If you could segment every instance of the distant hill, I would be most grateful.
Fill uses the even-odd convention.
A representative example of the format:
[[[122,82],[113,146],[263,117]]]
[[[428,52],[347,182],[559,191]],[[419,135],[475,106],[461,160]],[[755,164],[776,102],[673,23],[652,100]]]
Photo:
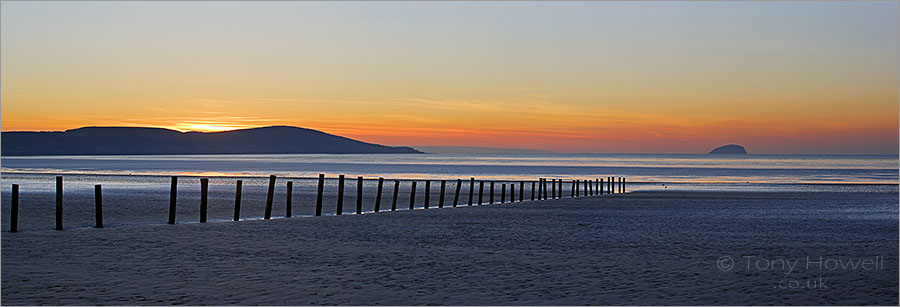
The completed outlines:
[[[299,154],[318,153],[341,154],[400,153],[422,153],[410,147],[393,147],[363,142],[314,130],[288,126],[265,127],[219,132],[182,132],[160,128],[124,127],[86,127],[59,132],[0,132],[0,145],[2,145],[2,156],[59,155],[151,155],[174,154]]]
[[[471,154],[551,154],[556,152],[545,150],[529,149],[507,148],[480,147],[464,146],[417,146],[416,148],[427,153],[448,153]]]
[[[709,152],[709,154],[747,154],[747,153],[746,149],[742,146],[734,144],[729,144],[731,145],[726,145],[718,147]]]

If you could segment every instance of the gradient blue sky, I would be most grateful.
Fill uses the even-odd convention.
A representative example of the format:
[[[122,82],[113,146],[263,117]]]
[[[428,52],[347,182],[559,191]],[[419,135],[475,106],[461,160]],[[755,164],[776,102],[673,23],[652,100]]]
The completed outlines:
[[[266,125],[296,125],[384,144],[518,147],[574,152],[704,152],[717,145],[739,142],[757,153],[898,153],[898,85],[900,81],[898,2],[709,2],[237,2],[2,2],[0,14],[2,95],[2,130],[61,130],[90,125],[158,126],[184,130],[217,130]]]

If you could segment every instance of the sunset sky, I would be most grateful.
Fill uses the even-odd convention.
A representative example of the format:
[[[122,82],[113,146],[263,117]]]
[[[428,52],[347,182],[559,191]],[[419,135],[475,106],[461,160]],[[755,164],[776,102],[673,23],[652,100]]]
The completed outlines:
[[[206,131],[273,125],[300,126],[380,144],[510,147],[597,153],[704,153],[718,145],[742,143],[752,153],[838,153],[897,154],[900,80],[899,2],[423,2],[24,2],[3,1],[0,13],[0,119],[2,131],[63,130],[87,126],[143,126]]]

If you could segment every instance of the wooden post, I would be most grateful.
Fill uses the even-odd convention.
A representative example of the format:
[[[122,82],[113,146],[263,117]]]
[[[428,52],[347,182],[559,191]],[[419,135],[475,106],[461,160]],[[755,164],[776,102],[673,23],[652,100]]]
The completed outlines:
[[[288,218],[292,217],[292,181],[288,181],[286,187],[286,203],[285,214],[286,218]]]
[[[561,199],[562,198],[564,197],[562,196],[563,190],[563,180],[561,179],[560,178],[557,182],[559,187],[558,188],[558,192],[557,197]]]
[[[598,186],[599,188],[599,194],[602,195],[604,194],[603,188],[604,184],[604,181],[602,177],[601,179],[600,177]]]
[[[524,181],[520,181],[519,197],[519,201],[522,202],[524,201]]]
[[[462,183],[461,179],[458,179],[457,181],[454,198],[453,205],[453,207],[457,207]]]
[[[490,181],[489,188],[489,204],[493,204],[494,202],[494,181]]]
[[[563,192],[562,184],[563,180],[562,179],[558,179],[557,182],[558,187],[557,192],[557,198],[562,198]]]
[[[506,189],[506,184],[504,183],[505,184],[501,184],[501,197],[500,202],[501,204],[505,203]]]
[[[535,182],[533,181],[531,181],[531,201],[534,201],[535,199]]]
[[[544,179],[544,184],[543,192],[544,196],[543,198],[544,200],[548,199],[548,194],[547,183],[548,183],[547,179]]]
[[[588,182],[587,180],[583,180],[584,189],[584,193],[583,193],[585,197],[589,196],[589,191]]]
[[[539,178],[537,184],[538,182],[538,191],[537,196],[538,200],[540,200],[542,199],[543,187],[543,178]]]
[[[275,184],[276,176],[274,175],[270,175],[269,180],[268,190],[265,209],[265,215],[264,219],[268,220],[271,218],[272,206],[273,201]]]
[[[414,206],[416,193],[416,181],[412,181],[411,190],[410,200],[409,205],[409,210],[414,210]]]
[[[596,178],[595,177],[594,183],[596,188],[594,189],[596,190],[598,195],[602,195],[602,189],[600,187],[600,179]]]
[[[242,192],[242,180],[237,180],[236,185],[235,195],[235,199],[234,212],[233,221],[239,221],[240,219],[241,204]]]
[[[574,193],[573,197],[579,197],[580,195],[579,193],[580,191],[578,187],[578,185],[580,182],[580,180],[573,180],[573,187]]]
[[[396,211],[396,208],[398,196],[400,182],[399,180],[395,180],[394,182],[393,193],[391,211]]]
[[[10,223],[10,232],[17,232],[18,207],[19,197],[19,184],[13,184],[11,194],[11,200]]]
[[[362,208],[363,186],[363,177],[359,176],[357,182],[357,189],[356,214],[361,214],[362,212]]]
[[[176,210],[177,188],[177,176],[172,176],[171,178],[170,197],[169,216],[168,220],[168,224],[175,224],[176,218]]]
[[[483,204],[483,197],[484,183],[483,181],[479,181],[479,189],[478,204],[479,206]]]
[[[438,206],[439,208],[443,208],[444,200],[445,196],[445,192],[446,180],[441,180],[440,191],[439,202]]]
[[[470,187],[468,195],[468,206],[472,206],[473,205],[474,187],[474,181],[475,181],[474,177],[472,178],[470,178]]]
[[[589,190],[589,194],[592,196],[597,194],[596,188],[593,182],[593,180],[587,179],[586,182],[588,185]]]
[[[62,203],[63,199],[63,180],[62,176],[57,176],[56,179],[56,227],[55,229],[59,231],[63,230],[63,207]]]
[[[374,212],[379,212],[381,203],[383,184],[383,178],[379,176],[377,187],[376,202],[375,200]]]
[[[200,223],[207,223],[207,212],[208,202],[207,204],[208,196],[208,178],[201,178],[201,192],[200,215]]]
[[[315,215],[320,217],[322,213],[323,203],[324,181],[324,174],[319,174],[317,189],[316,210]]]
[[[576,185],[575,180],[572,180],[571,194],[570,196],[571,198],[575,198],[576,194]]]
[[[515,202],[515,185],[514,183],[510,183],[510,201],[511,203]]]
[[[338,192],[337,204],[336,209],[336,215],[342,215],[343,207],[344,182],[345,175],[339,175]]]
[[[103,228],[102,207],[102,196],[101,185],[95,185],[95,228]]]
[[[425,182],[425,198],[424,209],[429,209],[430,205],[430,182],[431,181],[427,180]]]
[[[625,180],[626,180],[623,176],[622,181],[622,193],[625,193]]]

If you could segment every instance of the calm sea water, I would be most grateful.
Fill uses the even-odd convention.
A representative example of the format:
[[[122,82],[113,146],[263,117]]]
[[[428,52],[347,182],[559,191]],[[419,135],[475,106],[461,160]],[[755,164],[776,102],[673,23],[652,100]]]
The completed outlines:
[[[803,190],[860,188],[897,190],[898,180],[898,156],[794,155],[757,155],[733,156],[650,154],[503,154],[335,155],[317,154],[313,155],[178,155],[156,156],[80,156],[2,157],[2,178],[4,186],[14,182],[52,189],[53,175],[65,175],[68,181],[140,186],[148,182],[165,182],[165,176],[200,176],[218,179],[266,177],[271,174],[289,178],[313,178],[322,172],[331,178],[344,173],[350,178],[361,176],[366,178],[437,179],[475,178],[489,180],[531,180],[539,177],[568,179],[603,178],[610,176],[627,177],[629,190],[681,189],[698,190]]]

